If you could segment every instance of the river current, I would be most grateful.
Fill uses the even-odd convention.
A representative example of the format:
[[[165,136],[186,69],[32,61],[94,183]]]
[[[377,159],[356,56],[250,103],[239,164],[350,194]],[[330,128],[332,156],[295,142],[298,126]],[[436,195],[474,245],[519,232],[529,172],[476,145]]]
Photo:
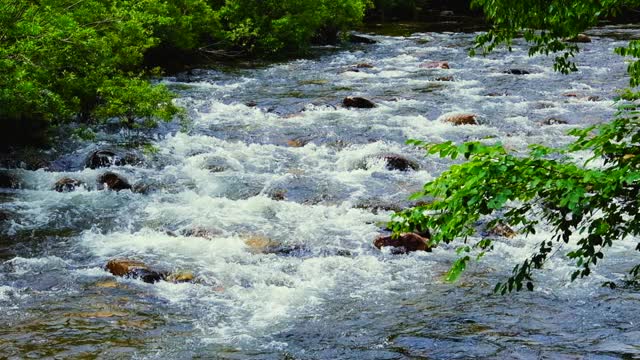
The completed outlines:
[[[500,296],[491,293],[496,282],[503,280],[549,233],[543,227],[535,236],[498,239],[495,251],[473,264],[456,284],[445,283],[443,275],[456,257],[453,245],[399,256],[372,246],[392,212],[385,209],[410,205],[407,197],[452,164],[404,144],[410,138],[436,142],[495,138],[514,151],[524,151],[529,144],[562,145],[571,141],[568,130],[608,121],[616,111],[615,92],[627,84],[624,59],[613,54],[613,49],[640,35],[640,31],[623,27],[604,27],[589,32],[593,42],[580,45],[579,72],[566,76],[553,72],[551,58],[529,55],[517,40],[511,52],[499,50],[488,56],[468,57],[475,33],[416,33],[406,36],[368,35],[378,43],[327,50],[313,58],[247,68],[196,70],[161,80],[177,92],[190,120],[183,132],[167,125],[154,136],[153,150],[142,155],[143,163],[108,168],[152,190],[144,192],[96,190],[96,177],[108,170],[83,167],[86,155],[114,144],[87,142],[63,155],[47,170],[8,170],[20,179],[20,189],[0,189],[0,210],[7,215],[0,228],[0,357],[181,359],[185,358],[254,359],[447,359],[466,358],[545,359],[640,359],[640,295],[632,289],[600,287],[603,282],[620,280],[640,258],[634,250],[636,239],[619,240],[589,278],[571,283],[572,263],[563,256],[571,246],[560,249],[536,276],[536,291]],[[134,258],[163,269],[193,271],[197,282],[144,284],[141,280],[116,278],[103,269],[109,258]],[[419,163],[419,171],[388,170],[378,154],[397,153]],[[53,183],[68,175],[89,185],[68,194],[52,191]],[[454,113],[476,113],[479,125],[455,126],[441,120]],[[372,109],[345,108],[340,104],[345,96],[363,96],[378,105]],[[430,69],[419,66],[428,61],[447,61],[451,69]],[[503,73],[511,68],[529,71],[525,76]]]

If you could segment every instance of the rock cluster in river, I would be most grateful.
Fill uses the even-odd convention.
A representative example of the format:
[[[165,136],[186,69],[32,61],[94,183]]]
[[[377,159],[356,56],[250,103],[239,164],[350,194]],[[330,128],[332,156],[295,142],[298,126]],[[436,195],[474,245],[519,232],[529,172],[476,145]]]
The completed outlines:
[[[195,278],[192,272],[180,272],[170,273],[149,268],[146,264],[138,260],[126,259],[113,259],[108,262],[105,267],[110,273],[116,276],[141,280],[147,283],[155,283],[163,280],[176,283],[185,282],[192,282]]]

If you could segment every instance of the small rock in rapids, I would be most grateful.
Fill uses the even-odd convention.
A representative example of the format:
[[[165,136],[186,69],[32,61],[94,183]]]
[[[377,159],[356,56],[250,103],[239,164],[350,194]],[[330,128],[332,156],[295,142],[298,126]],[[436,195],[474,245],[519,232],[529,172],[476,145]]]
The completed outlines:
[[[419,166],[417,162],[407,159],[407,158],[397,154],[384,154],[379,157],[385,160],[386,164],[386,168],[389,170],[393,170],[404,171],[415,170],[415,171],[419,170]]]
[[[551,117],[546,119],[541,122],[542,125],[564,125],[569,123],[565,120],[557,118]]]
[[[520,69],[509,69],[502,72],[506,74],[517,75],[526,75],[530,74],[530,72],[526,70]]]
[[[477,125],[476,117],[478,117],[474,114],[455,114],[453,115],[449,115],[442,118],[442,121],[448,122],[453,124],[454,125],[458,126],[459,125]]]
[[[373,68],[374,66],[368,63],[360,63],[356,65],[356,68]]]
[[[111,172],[107,172],[99,176],[97,180],[100,185],[105,186],[110,190],[117,191],[125,190],[127,189],[131,189],[132,187],[125,178],[117,174]]]
[[[166,278],[166,281],[174,283],[180,283],[193,282],[195,279],[194,273],[186,271],[180,271],[182,272],[177,272],[169,274]]]
[[[394,254],[400,254],[418,251],[422,251],[431,252],[433,248],[428,245],[429,240],[426,238],[414,233],[406,233],[394,238],[391,235],[387,236],[380,236],[374,240],[374,246],[379,249],[386,247],[390,247],[394,248],[390,251]]]
[[[420,68],[429,69],[450,69],[449,63],[445,61],[429,61],[431,62],[426,62],[419,65]]]
[[[59,179],[54,185],[54,190],[58,192],[72,192],[78,187],[82,186],[83,184],[82,182],[76,179],[71,178],[67,177],[66,177]]]
[[[360,97],[346,97],[343,101],[343,106],[349,108],[353,107],[354,108],[374,108],[375,104],[371,101],[367,99]]]

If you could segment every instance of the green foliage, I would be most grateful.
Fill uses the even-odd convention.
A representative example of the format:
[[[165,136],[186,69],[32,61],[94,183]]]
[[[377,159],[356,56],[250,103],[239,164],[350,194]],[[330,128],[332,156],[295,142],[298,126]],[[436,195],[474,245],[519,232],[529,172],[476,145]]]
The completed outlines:
[[[273,1],[245,0],[0,0],[0,122],[39,122],[53,126],[76,121],[84,126],[116,119],[128,127],[152,127],[160,120],[170,120],[181,111],[171,102],[173,95],[163,86],[151,84],[147,79],[160,73],[146,71],[142,66],[145,55],[155,48],[187,52],[238,49],[247,52],[299,51],[305,48],[316,33],[327,29],[337,31],[360,21],[370,0]]]
[[[216,13],[216,20],[221,24],[223,37],[230,44],[251,51],[272,52],[298,50],[307,46],[316,34],[324,29],[331,29],[331,31],[343,30],[348,26],[358,23],[362,20],[365,9],[372,5],[368,0],[322,0],[310,1],[288,0],[228,0]]]
[[[515,266],[511,275],[505,282],[496,284],[495,292],[503,293],[534,288],[533,273],[564,243],[571,243],[576,249],[565,255],[575,262],[576,270],[572,273],[571,280],[590,275],[592,267],[604,258],[607,249],[617,241],[640,234],[640,111],[633,101],[640,98],[640,94],[629,89],[620,92],[620,109],[611,123],[571,132],[577,139],[567,147],[556,149],[533,144],[527,154],[513,154],[500,145],[477,140],[458,145],[452,143],[430,144],[411,139],[408,143],[425,149],[428,154],[454,159],[463,158],[467,161],[454,165],[414,195],[414,199],[426,198],[434,200],[397,213],[389,226],[397,233],[427,228],[431,230],[431,244],[462,241],[465,245],[458,248],[459,257],[447,275],[447,280],[456,281],[471,259],[470,254],[476,250],[478,259],[493,248],[491,236],[478,240],[470,246],[465,244],[477,234],[477,223],[485,221],[490,229],[501,223],[518,228],[522,235],[535,234],[537,227],[550,227],[553,237],[543,240],[527,260]],[[488,52],[501,44],[507,44],[521,32],[532,47],[529,54],[568,51],[556,65],[557,69],[566,73],[576,67],[567,60],[576,47],[563,41],[594,24],[599,15],[615,13],[622,5],[634,5],[634,1],[537,1],[475,0],[475,4],[481,6],[495,25],[491,31],[476,38],[478,46]],[[640,47],[633,40],[629,46],[615,51],[621,55],[639,57]],[[632,87],[640,83],[640,66],[634,59],[629,66]],[[640,273],[640,265],[630,270],[631,278],[637,278]],[[577,161],[584,152],[592,154],[586,161]],[[593,160],[600,160],[601,164],[594,166]],[[640,251],[640,244],[634,249]]]

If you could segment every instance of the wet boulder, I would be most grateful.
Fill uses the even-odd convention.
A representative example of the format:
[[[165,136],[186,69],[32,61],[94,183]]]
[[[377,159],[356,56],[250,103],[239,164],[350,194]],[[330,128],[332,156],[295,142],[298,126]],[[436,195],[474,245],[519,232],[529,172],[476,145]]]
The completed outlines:
[[[443,77],[438,77],[434,80],[439,81],[454,81],[454,80],[453,76],[445,76]]]
[[[115,259],[109,261],[106,266],[106,269],[112,274],[116,276],[135,279],[139,279],[147,283],[155,283],[167,278],[167,273],[156,271],[149,269],[147,265],[140,261],[128,259]]]
[[[107,172],[99,176],[97,180],[100,185],[105,187],[110,190],[117,191],[132,189],[132,187],[127,180],[123,177],[115,173],[111,172]]]
[[[113,152],[108,150],[97,150],[90,154],[86,161],[86,167],[92,169],[100,168],[105,167],[109,167],[113,165],[121,165],[121,161],[119,157]]]
[[[384,247],[392,247],[391,253],[396,254],[401,254],[418,251],[432,252],[432,248],[429,244],[429,239],[414,233],[406,233],[394,238],[392,235],[382,236],[382,235],[375,239],[374,244],[375,248],[381,249]]]
[[[457,126],[462,125],[476,125],[478,124],[476,119],[478,115],[467,113],[462,114],[455,114],[449,115],[442,117],[442,121],[447,122]]]
[[[377,43],[377,41],[373,39],[364,36],[353,34],[349,34],[348,39],[348,41],[354,44],[373,44]]]
[[[530,72],[526,70],[520,69],[510,69],[503,71],[504,74],[519,75],[526,75],[530,74]]]
[[[449,10],[444,10],[439,13],[439,16],[444,17],[451,17],[455,15],[453,11]]]
[[[344,107],[349,108],[374,108],[376,105],[371,101],[367,99],[360,97],[346,97],[343,101],[342,103]]]
[[[2,188],[15,189],[20,187],[20,183],[18,179],[12,174],[6,171],[2,171],[1,173],[0,171],[0,188]]]
[[[374,66],[372,64],[366,63],[358,63],[356,66],[356,68],[373,68]]]
[[[420,64],[419,67],[425,69],[450,69],[449,63],[446,61],[431,61]]]
[[[406,171],[412,170],[416,171],[420,169],[418,163],[403,156],[398,154],[384,154],[379,156],[381,158],[385,161],[387,170],[391,170]]]
[[[83,185],[83,184],[84,183],[79,180],[67,177],[64,177],[60,179],[54,184],[54,190],[58,192],[71,192],[75,190],[79,187]]]
[[[588,36],[584,34],[579,34],[572,38],[566,39],[567,42],[578,43],[588,43],[592,42],[591,38]]]

